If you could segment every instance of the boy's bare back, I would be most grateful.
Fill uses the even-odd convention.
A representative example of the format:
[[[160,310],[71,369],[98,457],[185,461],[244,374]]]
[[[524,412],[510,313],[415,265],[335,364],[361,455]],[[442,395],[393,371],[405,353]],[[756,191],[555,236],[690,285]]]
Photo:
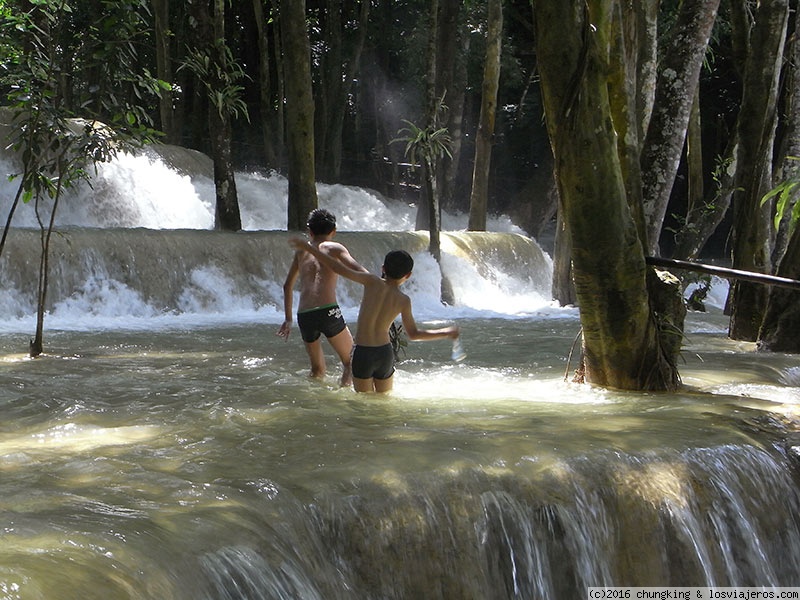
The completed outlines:
[[[300,293],[298,309],[301,311],[336,303],[336,286],[339,275],[324,265],[312,254],[305,252],[298,252],[295,257],[300,283],[299,289]],[[317,245],[320,251],[338,260],[343,254],[348,254],[346,248],[337,242],[323,241]]]
[[[365,346],[381,346],[390,342],[389,331],[392,323],[398,315],[409,315],[411,304],[409,297],[399,290],[396,282],[380,278],[376,275],[372,275],[363,283],[364,291],[357,323],[356,343]]]

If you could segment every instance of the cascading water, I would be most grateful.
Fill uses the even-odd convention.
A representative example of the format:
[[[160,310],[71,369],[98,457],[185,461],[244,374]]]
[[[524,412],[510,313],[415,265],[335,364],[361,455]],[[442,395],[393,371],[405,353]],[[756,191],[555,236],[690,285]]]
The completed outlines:
[[[675,394],[622,393],[570,384],[568,355],[580,327],[575,309],[550,303],[549,257],[504,219],[494,219],[495,234],[458,232],[461,215],[447,215],[443,264],[458,299],[452,307],[439,303],[439,266],[426,254],[427,236],[411,229],[413,210],[360,189],[320,185],[320,203],[338,214],[341,240],[364,265],[375,271],[388,248],[407,247],[417,260],[408,289],[418,321],[458,321],[468,356],[463,363],[450,362],[447,343],[409,344],[401,356],[393,394],[375,397],[337,388],[338,366],[326,346],[329,374],[323,381],[308,380],[308,361],[296,330],[287,343],[274,335],[282,319],[281,286],[291,255],[284,230],[285,180],[242,173],[244,233],[209,232],[213,213],[204,157],[172,150],[171,168],[152,156],[123,158],[66,205],[54,244],[44,358],[29,361],[23,354],[31,331],[38,237],[22,211],[0,262],[0,364],[4,388],[0,395],[0,598],[415,599],[583,598],[588,586],[800,586],[800,497],[797,476],[796,410],[800,400],[800,371],[796,356],[755,354],[751,346],[726,339],[720,289],[712,290],[710,313],[690,314],[681,375],[685,386]],[[354,323],[360,290],[342,282],[339,295],[348,322]]]

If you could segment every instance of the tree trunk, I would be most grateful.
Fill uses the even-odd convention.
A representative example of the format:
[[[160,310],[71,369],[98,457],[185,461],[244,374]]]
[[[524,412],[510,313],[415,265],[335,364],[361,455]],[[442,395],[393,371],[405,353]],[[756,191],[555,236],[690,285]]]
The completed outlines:
[[[35,334],[29,345],[29,357],[34,358],[40,356],[44,349],[43,342],[44,320],[49,279],[49,261],[50,243],[55,223],[55,218],[58,206],[63,190],[61,182],[64,177],[59,177],[49,218],[46,227],[39,215],[39,195],[36,200],[36,213],[40,228],[41,249],[37,291],[37,314]]]
[[[329,138],[335,146],[336,152],[331,152],[334,157],[333,170],[337,179],[341,176],[342,165],[343,135],[344,123],[347,112],[348,98],[353,92],[353,85],[360,76],[362,56],[367,37],[370,13],[370,2],[360,2],[358,17],[358,32],[355,44],[349,58],[348,67],[345,72],[343,90],[339,100],[339,109],[332,120],[332,128],[333,136]]]
[[[795,34],[791,36],[790,48],[787,53],[788,59],[787,63],[784,89],[785,99],[782,114],[785,119],[785,133],[780,149],[777,153],[779,167],[774,178],[773,183],[777,184],[788,181],[800,181],[800,121],[800,40],[798,36],[800,32],[800,11],[796,11],[794,27]],[[776,266],[780,265],[788,244],[791,233],[791,216],[794,205],[798,201],[799,189],[795,188],[782,216],[776,236],[775,244],[772,251],[771,264]]]
[[[573,279],[571,255],[571,242],[569,238],[569,234],[562,217],[563,211],[559,211],[557,219],[554,245],[552,293],[553,299],[559,302],[561,306],[576,305],[577,301]]]
[[[473,173],[468,227],[469,231],[485,231],[487,219],[488,201],[489,173],[493,140],[494,136],[498,89],[501,63],[501,58],[503,23],[502,0],[489,0],[488,5],[487,47],[484,65],[481,108],[477,133],[475,159]]]
[[[314,105],[310,65],[310,49],[305,17],[305,0],[282,0],[280,4],[281,27],[286,95],[288,162],[288,206],[287,229],[298,231],[304,230],[309,212],[318,206],[316,187],[314,159]]]
[[[701,114],[699,100],[699,90],[696,90],[693,101],[687,130],[685,159],[687,167],[687,214],[694,211],[703,204],[704,192],[703,178],[702,139]]]
[[[736,158],[738,151],[738,138],[734,131],[729,141],[728,147],[716,168],[716,174],[714,178],[717,184],[710,198],[699,203],[691,205],[686,215],[686,221],[677,234],[673,256],[681,259],[690,260],[698,257],[708,240],[723,220],[730,206],[735,186]]]
[[[230,116],[220,116],[218,110],[212,109],[209,113],[209,133],[211,142],[214,171],[214,177],[216,196],[215,229],[226,231],[240,231],[242,227],[231,149],[232,130]]]
[[[769,289],[768,298],[763,321],[758,338],[758,350],[765,351],[800,353],[800,292],[795,289],[790,289],[776,286]],[[777,274],[782,277],[794,279],[800,279],[800,227],[796,227],[791,237]]]
[[[276,164],[283,168],[285,150],[284,152],[284,147],[287,142],[285,138],[285,127],[286,123],[285,110],[285,97],[286,99],[285,87],[284,64],[282,60],[276,58],[276,103],[274,123],[275,123],[275,131],[274,138],[276,142],[277,149]],[[274,19],[275,32],[273,36],[273,56],[278,57],[283,57],[283,50],[281,40],[281,22],[279,18]],[[279,15],[279,0],[271,0],[273,14]]]
[[[733,268],[765,273],[771,272],[770,259],[770,206],[761,206],[761,198],[772,186],[772,162],[777,119],[776,104],[789,11],[788,0],[764,0],[759,5],[750,39],[743,83],[743,95],[738,123],[739,154],[737,158],[737,183],[734,201]],[[749,282],[737,282],[731,289],[731,317],[729,335],[734,339],[753,341],[757,339],[766,304],[767,289]]]
[[[420,198],[418,205],[416,221],[416,230],[422,230],[426,229],[430,231],[429,250],[438,259],[440,255],[439,242],[440,207],[438,203],[439,199],[435,194],[436,186],[429,185],[427,178],[436,176],[439,159],[434,159],[433,164],[423,165]],[[438,39],[438,0],[431,0],[428,12],[429,16],[428,31],[428,44],[425,87],[425,128],[436,126],[437,112],[437,61]]]
[[[318,58],[321,62],[316,86],[314,90],[315,108],[314,130],[315,134],[315,155],[319,161],[316,167],[317,177],[322,181],[335,182],[335,175],[333,165],[338,159],[329,152],[341,153],[341,147],[333,149],[334,142],[328,138],[333,136],[331,120],[338,110],[344,109],[339,104],[343,89],[343,17],[344,3],[336,0],[325,0],[325,10],[320,12],[319,26],[322,30],[325,52]]]
[[[656,91],[658,67],[658,17],[661,0],[637,0],[626,6],[620,6],[623,18],[629,10],[634,13],[623,21],[626,43],[626,60],[635,74],[634,86],[631,91],[634,101],[636,129],[636,137],[641,145],[646,136],[652,114]]]
[[[461,153],[464,101],[467,82],[466,60],[470,43],[470,36],[465,30],[461,16],[463,4],[460,0],[440,0],[437,52],[437,98],[444,97],[447,108],[446,124],[452,140],[451,157],[443,157],[441,161],[437,189],[441,207],[454,207],[454,197]]]
[[[343,3],[339,0],[327,0],[325,35],[327,50],[323,56],[322,80],[317,93],[318,101],[316,127],[316,146],[319,150],[319,174],[321,179],[329,181],[338,181],[341,176],[341,170],[343,145],[342,141],[345,117],[349,106],[348,97],[352,92],[354,82],[358,76],[368,28],[370,2],[360,2],[357,7],[351,3]],[[345,36],[354,20],[359,24],[349,48],[349,54],[345,56]],[[343,13],[358,8],[358,13],[352,15]]]
[[[439,161],[438,157],[428,157],[432,160],[424,165],[422,171],[422,188],[421,201],[418,208],[417,229],[428,229],[430,233],[429,246],[430,253],[439,261],[440,257],[440,249],[439,240],[441,217],[439,199],[437,195],[436,178]],[[426,93],[425,102],[426,111],[425,120],[425,127],[431,130],[437,128],[438,103],[436,83],[437,79],[438,0],[431,0],[429,9],[428,50],[427,57],[427,68],[425,86]],[[420,213],[425,215],[422,220]]]
[[[231,148],[232,140],[231,116],[228,112],[219,110],[215,107],[210,107],[209,114],[209,133],[211,144],[214,167],[214,176],[216,195],[215,228],[224,231],[238,231],[242,228]],[[215,0],[212,13],[214,41],[223,39],[223,43],[216,43],[211,46],[220,54],[224,48],[225,30],[224,14],[225,6],[225,0]],[[217,65],[226,65],[225,57],[217,54],[215,60]]]
[[[267,32],[267,23],[264,11],[264,0],[253,0],[253,7],[258,35],[258,47],[259,63],[258,67],[260,102],[259,110],[261,119],[262,137],[265,164],[266,168],[279,168],[275,147],[275,142],[282,142],[275,139],[276,128],[274,123],[275,113],[272,104],[273,92],[270,71],[270,63],[269,46]]]
[[[657,9],[653,9],[653,1],[641,2],[634,11],[618,2],[613,5],[612,36],[610,41],[609,78],[609,95],[611,114],[616,129],[621,168],[628,202],[640,239],[646,239],[642,195],[642,179],[640,158],[645,128],[653,104],[656,66],[654,59],[655,48],[642,45],[655,43],[650,34]],[[645,82],[645,89],[641,89],[640,80]]]
[[[169,0],[152,0],[155,23],[155,40],[157,77],[162,80],[172,85],[173,81],[172,60],[170,48],[170,5]],[[174,144],[178,143],[177,133],[174,127],[173,110],[173,98],[172,89],[162,90],[159,100],[159,110],[161,131],[165,134],[165,143]]]
[[[675,177],[683,150],[689,116],[709,38],[720,0],[684,0],[681,4],[678,20],[674,26],[669,43],[663,54],[663,60],[660,66],[653,113],[648,127],[641,158],[644,206],[647,233],[646,248],[649,254],[658,254],[659,239]]]
[[[558,2],[534,0],[538,62],[541,74],[542,92],[566,226],[571,239],[574,279],[583,330],[583,363],[585,380],[593,384],[622,389],[673,389],[678,381],[674,358],[663,354],[657,323],[651,312],[643,247],[629,206],[618,153],[618,143],[612,118],[607,79],[612,0],[562,0]]]

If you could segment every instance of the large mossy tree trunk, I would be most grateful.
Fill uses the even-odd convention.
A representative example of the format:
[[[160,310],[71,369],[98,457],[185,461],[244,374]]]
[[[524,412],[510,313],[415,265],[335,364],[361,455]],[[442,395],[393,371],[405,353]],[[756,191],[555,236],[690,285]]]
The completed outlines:
[[[280,0],[280,25],[284,55],[283,73],[285,78],[288,158],[288,204],[287,229],[298,231],[304,230],[309,212],[318,206],[316,186],[314,156],[314,106],[310,65],[310,49],[305,17],[305,0]]]
[[[634,390],[662,390],[677,387],[678,378],[673,357],[665,355],[658,326],[651,310],[643,245],[628,202],[610,104],[608,85],[612,0],[562,0],[558,2],[534,0],[537,52],[545,110],[563,208],[563,216],[571,241],[575,288],[579,304],[583,334],[583,369],[586,382],[602,386]]]

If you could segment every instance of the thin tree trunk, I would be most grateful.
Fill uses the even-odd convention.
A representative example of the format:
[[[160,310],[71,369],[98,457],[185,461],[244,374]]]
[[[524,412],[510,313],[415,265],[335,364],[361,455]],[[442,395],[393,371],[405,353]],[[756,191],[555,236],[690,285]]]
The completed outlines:
[[[777,184],[793,180],[800,180],[800,120],[800,40],[798,36],[800,32],[800,11],[795,12],[794,33],[791,37],[787,63],[784,92],[785,98],[782,114],[785,119],[785,126],[786,132],[781,145],[781,151],[777,153],[779,160],[779,165],[773,182]],[[793,208],[800,194],[800,190],[795,188],[780,222],[771,256],[771,264],[777,267],[781,262],[789,242],[791,227],[791,216]]]
[[[568,230],[559,211],[557,219],[554,246],[552,292],[553,299],[559,302],[561,306],[576,305],[577,301],[573,279],[571,255],[571,243]]]
[[[489,176],[492,147],[494,136],[501,58],[503,22],[502,0],[489,0],[488,5],[487,45],[482,88],[482,99],[476,143],[476,149],[472,183],[468,229],[472,231],[485,231],[487,219]]]
[[[459,0],[440,0],[440,6],[437,49],[437,98],[444,98],[447,107],[446,124],[452,140],[451,157],[442,157],[438,177],[438,192],[441,207],[452,207],[454,201],[455,185],[460,157],[465,89],[467,84],[466,60],[471,36],[465,33],[460,16],[463,3]]]
[[[253,7],[258,35],[259,62],[258,69],[259,77],[260,111],[265,166],[274,168],[278,167],[275,149],[275,132],[276,128],[274,124],[275,114],[272,104],[273,92],[270,71],[270,61],[266,19],[264,11],[264,0],[253,0]]]
[[[716,169],[715,179],[717,184],[709,201],[703,201],[692,206],[687,213],[685,223],[676,236],[676,242],[673,254],[676,258],[691,260],[698,257],[708,240],[723,220],[730,206],[735,186],[736,158],[738,151],[738,137],[734,131],[727,148]]]
[[[433,162],[424,165],[422,177],[424,194],[418,212],[424,210],[427,214],[427,228],[430,232],[429,245],[429,251],[439,262],[440,258],[440,230],[441,216],[436,187],[437,158],[433,157]],[[426,108],[425,127],[434,129],[437,125],[437,99],[436,90],[437,58],[438,0],[431,0],[429,11],[428,52],[426,80]]]
[[[316,187],[314,159],[314,105],[310,65],[310,49],[305,17],[305,0],[281,0],[280,7],[285,82],[286,90],[287,137],[289,170],[288,175],[288,202],[287,229],[299,231],[304,229],[309,212],[318,206]]]
[[[765,351],[800,353],[800,290],[774,287],[769,290],[764,317],[758,338],[758,350]],[[800,279],[800,227],[796,227],[789,242],[778,272],[778,276],[793,279]]]
[[[39,211],[39,197],[36,198],[36,215],[40,228],[41,251],[39,269],[37,292],[37,311],[36,328],[34,338],[30,340],[29,349],[29,356],[33,358],[40,356],[43,352],[43,340],[44,320],[49,279],[49,252],[51,237],[54,229],[56,213],[63,190],[62,183],[63,177],[59,176],[47,227],[41,219]]]
[[[226,231],[240,231],[242,227],[232,156],[231,145],[232,132],[230,117],[220,116],[216,109],[211,109],[209,113],[209,132],[211,141],[214,171],[214,177],[216,196],[215,229]]]
[[[215,228],[225,231],[238,231],[242,228],[232,155],[232,133],[231,116],[225,111],[221,111],[216,107],[211,107],[209,113],[209,132],[212,148],[212,153],[214,165],[214,176],[216,195]],[[220,53],[224,47],[225,31],[224,13],[225,9],[225,0],[215,0],[212,17],[214,41],[223,40],[222,44],[218,42],[212,46]],[[216,60],[218,65],[226,64],[225,57],[217,55]]]
[[[771,272],[770,257],[770,206],[761,206],[761,198],[772,186],[772,162],[777,120],[776,104],[789,11],[789,0],[764,0],[759,5],[750,40],[743,86],[743,95],[738,123],[739,143],[737,182],[734,199],[733,268],[764,273]],[[729,335],[734,339],[753,341],[757,339],[766,304],[766,289],[748,282],[737,282],[731,289],[731,317]]]
[[[276,129],[274,137],[277,146],[276,157],[276,164],[282,167],[284,162],[284,146],[286,145],[285,132],[286,117],[284,108],[286,95],[285,88],[284,64],[282,60],[276,59],[276,95],[277,100],[276,104],[275,125]],[[272,0],[273,14],[277,15],[274,21],[275,32],[273,36],[273,56],[278,57],[283,57],[283,50],[281,40],[281,22],[279,16],[279,0]]]
[[[658,254],[659,239],[675,177],[683,150],[691,106],[699,79],[699,75],[720,0],[684,0],[669,43],[663,54],[663,62],[660,66],[653,114],[648,127],[641,158],[644,206],[647,233],[646,248],[650,254]]]
[[[152,0],[155,23],[155,39],[157,78],[172,84],[173,80],[172,61],[170,46],[170,0]],[[173,111],[173,98],[172,89],[162,90],[159,100],[159,110],[161,130],[165,135],[165,142],[173,144],[178,143],[174,126]]]
[[[337,76],[337,84],[331,87],[328,95],[329,101],[327,107],[326,132],[324,148],[325,171],[330,179],[335,181],[340,179],[341,175],[342,155],[342,140],[344,125],[348,104],[348,96],[352,93],[353,83],[356,79],[360,70],[361,57],[366,39],[368,28],[370,2],[361,2],[358,17],[358,32],[355,44],[351,53],[346,62],[346,68],[342,74],[341,65],[331,66],[330,71]],[[335,6],[339,3],[331,0]]]
[[[639,107],[643,110],[651,110],[653,99],[652,86],[649,94],[645,96],[645,90],[640,90],[640,79],[655,80],[655,76],[642,65],[642,61],[655,72],[655,63],[651,61],[651,49],[639,47],[648,37],[639,33],[651,27],[647,19],[652,11],[650,0],[634,11],[618,2],[614,4],[609,66],[609,97],[612,116],[617,131],[618,149],[628,202],[641,239],[646,239],[644,222],[642,180],[640,157],[644,134],[644,122],[650,115],[640,116]]]
[[[701,114],[699,101],[700,97],[698,88],[693,100],[687,132],[685,157],[687,168],[687,182],[688,186],[687,199],[687,214],[694,211],[702,205],[704,196],[703,175]]]

